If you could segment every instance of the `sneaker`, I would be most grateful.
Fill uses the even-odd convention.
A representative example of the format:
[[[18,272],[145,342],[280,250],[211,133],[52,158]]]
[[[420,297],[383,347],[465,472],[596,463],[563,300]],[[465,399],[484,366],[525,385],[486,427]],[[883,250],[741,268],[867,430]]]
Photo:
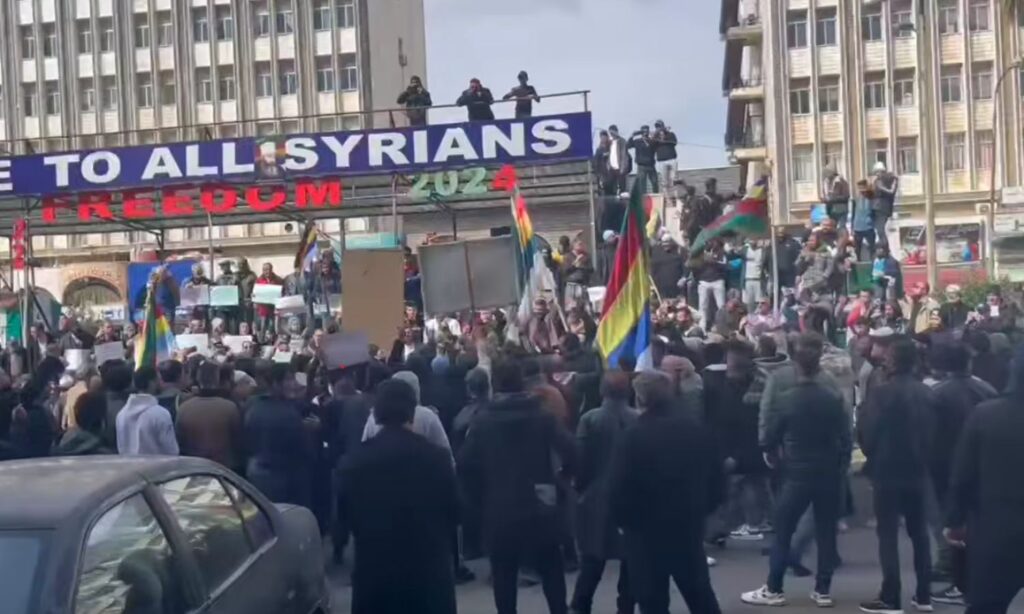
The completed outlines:
[[[815,591],[810,594],[810,597],[817,607],[822,608],[829,608],[834,607],[834,602],[830,594]]]
[[[708,567],[714,567],[717,565],[717,561],[714,557],[707,556],[706,558],[706,562]]]
[[[741,601],[749,605],[774,606],[782,606],[786,605],[786,600],[783,593],[776,593],[769,590],[767,586],[764,586],[759,589],[741,594]]]
[[[868,614],[903,614],[902,608],[884,602],[880,600],[876,600],[860,604],[860,610]]]
[[[741,541],[758,541],[764,539],[764,535],[755,528],[747,524],[745,524],[730,533],[730,538]]]
[[[943,591],[937,592],[932,594],[932,601],[937,603],[950,605],[963,606],[967,606],[964,595],[956,586],[951,586]]]
[[[911,598],[911,603],[914,609],[919,612],[933,612],[935,611],[934,607],[930,601],[924,602],[919,602],[916,597]]]

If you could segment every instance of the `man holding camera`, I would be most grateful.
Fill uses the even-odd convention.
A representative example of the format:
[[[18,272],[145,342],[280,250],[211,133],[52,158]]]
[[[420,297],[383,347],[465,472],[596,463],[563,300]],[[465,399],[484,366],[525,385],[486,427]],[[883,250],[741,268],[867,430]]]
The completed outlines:
[[[422,126],[427,125],[427,109],[432,106],[432,101],[430,93],[423,86],[420,77],[416,76],[412,76],[408,87],[400,95],[397,100],[397,103],[405,106],[410,126]]]

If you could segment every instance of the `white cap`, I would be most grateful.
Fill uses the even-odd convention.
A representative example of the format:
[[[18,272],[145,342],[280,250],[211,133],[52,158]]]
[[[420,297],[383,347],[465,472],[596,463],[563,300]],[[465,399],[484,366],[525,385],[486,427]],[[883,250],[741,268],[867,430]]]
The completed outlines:
[[[884,163],[880,161],[877,161],[873,167],[873,171],[877,173],[878,172],[882,172],[886,171],[886,167]]]
[[[603,232],[602,236],[603,240],[607,242],[613,239],[616,235],[616,233],[612,230],[608,229]]]

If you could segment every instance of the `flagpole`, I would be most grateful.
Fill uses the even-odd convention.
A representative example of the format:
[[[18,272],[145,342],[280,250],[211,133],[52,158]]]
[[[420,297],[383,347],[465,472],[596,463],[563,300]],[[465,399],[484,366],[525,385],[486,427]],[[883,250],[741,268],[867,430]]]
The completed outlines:
[[[212,216],[210,212],[207,212],[208,224],[208,246],[210,265],[210,279],[212,280],[215,275],[215,251],[213,233]]]
[[[780,298],[781,296],[781,290],[779,278],[779,266],[777,236],[775,227],[774,204],[774,192],[771,188],[772,178],[768,175],[766,183],[766,187],[768,200],[767,205],[772,262],[772,298],[775,317],[777,318],[781,312]]]

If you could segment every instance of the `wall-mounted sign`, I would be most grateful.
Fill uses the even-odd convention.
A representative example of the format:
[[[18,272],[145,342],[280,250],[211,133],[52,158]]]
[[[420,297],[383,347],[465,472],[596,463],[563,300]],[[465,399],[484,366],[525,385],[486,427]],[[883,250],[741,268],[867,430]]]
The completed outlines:
[[[412,173],[452,167],[509,163],[586,160],[592,155],[591,117],[588,112],[554,116],[378,130],[311,134],[266,138],[245,138],[55,153],[0,158],[0,196],[34,196],[212,182],[233,183],[268,179],[278,181],[291,177],[346,176],[380,173]]]

